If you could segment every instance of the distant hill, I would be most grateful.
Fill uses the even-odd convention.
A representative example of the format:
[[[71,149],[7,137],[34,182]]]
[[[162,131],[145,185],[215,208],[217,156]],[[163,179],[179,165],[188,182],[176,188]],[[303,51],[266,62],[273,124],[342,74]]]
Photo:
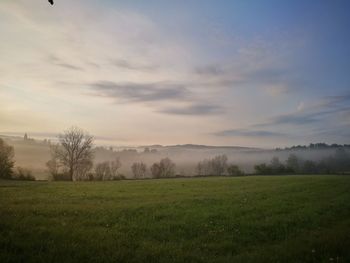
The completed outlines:
[[[311,143],[308,145],[299,145],[290,147],[280,148],[276,148],[277,151],[290,150],[299,150],[299,149],[303,150],[307,149],[316,150],[328,149],[345,148],[350,148],[350,144],[335,144],[317,143]]]
[[[164,145],[166,146],[160,145],[156,145],[140,146],[136,148],[142,148],[159,149],[159,148],[163,149],[167,148],[169,149],[173,148],[192,149],[223,149],[242,150],[263,150],[260,148],[249,147],[237,146],[216,146],[206,145],[188,144],[180,144],[176,145]]]

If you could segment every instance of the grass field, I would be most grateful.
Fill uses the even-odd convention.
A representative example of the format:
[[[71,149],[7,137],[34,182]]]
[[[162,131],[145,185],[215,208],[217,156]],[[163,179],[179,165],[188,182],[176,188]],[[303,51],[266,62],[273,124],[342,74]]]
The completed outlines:
[[[0,262],[186,262],[350,262],[350,176],[265,176],[260,177],[172,179],[135,181],[99,182],[26,182],[0,181]]]

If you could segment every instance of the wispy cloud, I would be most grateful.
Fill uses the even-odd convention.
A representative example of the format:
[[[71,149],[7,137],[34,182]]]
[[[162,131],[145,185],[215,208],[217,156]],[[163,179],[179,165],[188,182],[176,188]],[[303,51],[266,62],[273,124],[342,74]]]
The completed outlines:
[[[158,68],[157,66],[145,63],[137,62],[131,62],[125,59],[116,59],[111,61],[112,65],[113,65],[119,68],[124,69],[130,70],[145,71],[147,72],[156,70]]]
[[[350,95],[347,94],[339,96],[330,96],[324,97],[320,99],[310,103],[309,105],[305,105],[305,103],[299,104],[297,111],[292,113],[276,116],[264,123],[260,123],[255,125],[257,127],[276,125],[285,125],[289,124],[294,125],[311,125],[314,123],[321,122],[325,123],[329,118],[331,119],[335,117],[340,113],[350,113]],[[302,105],[302,107],[299,106]]]
[[[312,140],[316,138],[331,137],[345,137],[349,134],[344,127],[349,127],[350,123],[350,119],[345,116],[350,116],[350,96],[346,94],[339,96],[327,96],[309,103],[309,105],[302,103],[302,107],[298,106],[298,110],[295,112],[281,115],[270,118],[266,121],[249,126],[244,129],[229,129],[216,132],[214,135],[224,137],[242,137],[289,138],[297,137],[297,134],[307,136],[312,136],[308,139]],[[290,132],[287,133],[279,131],[284,130],[287,126]]]
[[[103,97],[112,98],[122,101],[141,102],[159,101],[176,100],[184,100],[188,97],[190,93],[184,86],[176,84],[158,82],[158,83],[141,84],[139,83],[118,83],[107,81],[101,81],[90,84],[90,87],[94,90],[94,95]]]
[[[285,137],[288,135],[287,134],[276,132],[264,130],[259,130],[241,129],[234,129],[230,130],[225,130],[214,133],[214,135],[219,136],[223,136],[228,137],[232,136],[245,137]]]
[[[66,62],[53,55],[50,55],[48,59],[49,62],[54,65],[65,68],[65,69],[74,70],[82,71],[84,70],[83,68]]]
[[[208,65],[204,66],[195,68],[194,72],[197,74],[201,76],[221,76],[226,74],[224,74],[225,72],[221,65]]]
[[[198,104],[194,104],[189,106],[175,107],[168,107],[158,110],[158,112],[174,115],[196,115],[198,116],[203,115],[207,116],[208,115],[212,115],[219,114],[223,112],[223,110],[221,107],[214,105]]]

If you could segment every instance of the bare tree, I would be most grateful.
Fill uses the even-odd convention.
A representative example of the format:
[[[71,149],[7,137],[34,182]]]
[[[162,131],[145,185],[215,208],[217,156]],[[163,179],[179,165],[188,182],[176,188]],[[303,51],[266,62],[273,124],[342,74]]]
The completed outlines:
[[[213,176],[217,175],[219,176],[224,174],[227,168],[227,156],[225,155],[218,155],[211,159],[206,159],[198,163],[197,167],[197,171],[198,175],[203,176],[208,176],[213,175]]]
[[[204,167],[202,162],[198,162],[196,169],[196,173],[198,176],[202,176],[204,172]]]
[[[112,176],[111,175],[111,171],[110,162],[106,161],[107,162],[104,162],[96,164],[95,169],[95,179],[99,181],[106,180],[110,180]]]
[[[151,166],[151,170],[150,168],[153,178],[160,178],[161,176],[161,170],[160,165],[159,163],[155,163]]]
[[[122,165],[120,160],[118,156],[115,160],[116,161],[112,161],[110,165],[111,175],[112,179],[117,179],[118,177],[118,171],[121,167]]]
[[[81,181],[89,180],[89,171],[93,168],[93,164],[92,160],[86,159],[78,164],[76,171],[75,178],[77,180],[83,180]]]
[[[96,164],[95,169],[95,180],[101,180],[105,181],[110,180],[115,180],[120,179],[118,174],[118,170],[122,165],[118,156],[118,158],[114,159],[116,160],[111,162],[110,161],[106,161],[101,163]]]
[[[147,165],[142,162],[135,162],[131,167],[133,173],[135,178],[144,178],[147,170]]]
[[[214,175],[218,175],[219,176],[224,174],[227,168],[227,161],[228,159],[226,155],[218,155],[214,157],[211,162],[212,164],[212,171]]]
[[[207,159],[205,159],[197,164],[197,175],[202,176],[207,176],[212,175],[212,161]]]
[[[85,132],[81,129],[77,127],[73,127],[58,136],[59,144],[53,148],[53,159],[56,158],[63,167],[62,168],[67,170],[69,178],[71,181],[79,177],[84,176],[92,167],[93,153],[92,149],[93,145],[93,137]]]
[[[175,174],[175,164],[172,160],[168,158],[164,158],[158,163],[154,163],[151,168],[151,171],[154,178],[160,178],[169,177],[173,177]]]

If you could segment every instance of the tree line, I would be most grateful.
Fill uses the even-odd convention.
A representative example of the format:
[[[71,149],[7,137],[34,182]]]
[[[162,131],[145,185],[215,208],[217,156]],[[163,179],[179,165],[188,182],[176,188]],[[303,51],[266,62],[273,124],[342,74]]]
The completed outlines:
[[[74,127],[61,134],[58,138],[60,142],[52,147],[52,158],[47,164],[49,170],[52,175],[54,180],[94,180],[98,181],[107,180],[118,180],[126,178],[118,172],[122,165],[121,161],[118,157],[113,161],[107,161],[93,165],[93,137],[78,128]],[[277,174],[318,174],[345,173],[350,171],[350,155],[342,146],[336,150],[334,155],[323,159],[317,162],[310,160],[305,160],[298,158],[295,154],[291,154],[283,164],[278,157],[273,157],[269,164],[263,163],[254,166],[254,174],[260,175]],[[223,154],[198,162],[196,169],[196,176],[240,176],[245,175],[244,171],[236,164],[228,162],[227,156]],[[169,158],[163,158],[148,168],[146,164],[142,162],[136,162],[132,164],[130,168],[135,179],[145,178],[150,171],[152,178],[168,178],[176,176],[175,163]],[[311,148],[324,147],[324,144],[311,144]]]
[[[323,158],[319,161],[305,160],[299,157],[295,154],[290,154],[284,164],[277,157],[273,157],[269,164],[264,163],[254,166],[255,174],[265,175],[282,174],[348,174],[350,171],[350,154],[343,147],[336,149],[334,154],[328,157]]]
[[[119,157],[111,161],[106,161],[94,164],[94,150],[93,146],[94,138],[80,128],[72,127],[58,136],[58,143],[54,144],[50,144],[51,150],[51,158],[46,164],[53,180],[77,181],[82,180],[99,181],[118,180],[125,179],[124,175],[119,172],[122,165]],[[262,163],[254,166],[254,174],[260,175],[289,174],[332,174],[349,173],[350,169],[350,154],[346,151],[344,147],[336,148],[334,155],[324,158],[319,161],[305,160],[301,159],[296,154],[291,154],[283,164],[276,156],[268,163]],[[218,155],[199,162],[196,167],[196,176],[241,176],[245,174],[237,164],[229,163],[226,155]],[[176,164],[169,158],[164,158],[149,167],[141,161],[133,163],[130,168],[135,179],[147,178],[150,173],[152,178],[169,178],[178,176],[176,173]],[[32,174],[29,170],[18,167],[14,170],[14,148],[9,146],[0,138],[0,178],[7,179],[35,180]]]

